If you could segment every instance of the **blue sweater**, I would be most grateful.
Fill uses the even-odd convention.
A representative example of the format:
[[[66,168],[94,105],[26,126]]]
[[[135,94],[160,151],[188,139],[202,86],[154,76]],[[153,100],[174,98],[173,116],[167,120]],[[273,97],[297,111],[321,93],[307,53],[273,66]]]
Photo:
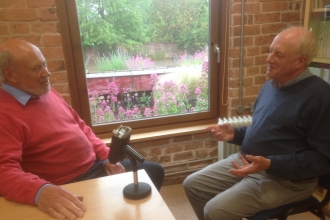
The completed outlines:
[[[261,90],[256,102],[252,125],[246,128],[235,130],[235,138],[232,142],[242,146],[241,150],[243,155],[250,154],[250,155],[268,157],[271,161],[270,167],[266,172],[281,178],[293,180],[298,180],[311,178],[325,174],[330,172],[330,85],[320,78],[315,76],[311,76],[283,89],[276,88],[271,85],[271,81],[268,81]]]

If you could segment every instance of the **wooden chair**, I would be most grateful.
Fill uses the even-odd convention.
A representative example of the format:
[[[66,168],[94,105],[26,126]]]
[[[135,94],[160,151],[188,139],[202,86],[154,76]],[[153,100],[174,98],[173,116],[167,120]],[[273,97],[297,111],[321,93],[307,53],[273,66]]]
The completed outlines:
[[[250,220],[264,220],[271,219],[286,220],[289,215],[297,214],[305,212],[310,212],[316,215],[322,220],[326,220],[322,209],[329,203],[330,199],[330,172],[329,174],[319,177],[318,184],[323,189],[327,190],[325,197],[320,201],[313,196],[301,201],[285,205],[272,209],[259,212],[252,216],[246,218]]]

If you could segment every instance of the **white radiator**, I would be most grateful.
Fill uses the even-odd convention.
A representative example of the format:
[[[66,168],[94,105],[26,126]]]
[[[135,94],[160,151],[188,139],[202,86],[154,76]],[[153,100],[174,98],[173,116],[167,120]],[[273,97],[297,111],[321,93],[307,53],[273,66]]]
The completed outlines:
[[[219,141],[218,144],[218,160],[220,160],[226,158],[230,155],[234,153],[236,153],[240,151],[240,146],[236,145],[221,141]],[[225,118],[221,119],[219,118],[218,124],[229,123],[234,127],[246,127],[252,124],[252,117],[250,116],[244,116],[242,117]]]

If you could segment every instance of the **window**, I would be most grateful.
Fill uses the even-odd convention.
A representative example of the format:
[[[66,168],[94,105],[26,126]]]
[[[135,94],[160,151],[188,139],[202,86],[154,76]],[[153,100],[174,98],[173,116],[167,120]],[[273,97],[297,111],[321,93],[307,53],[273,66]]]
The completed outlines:
[[[123,0],[105,1],[81,0],[68,0],[66,1],[57,1],[57,9],[59,17],[69,81],[72,105],[77,112],[93,129],[97,133],[104,133],[109,132],[120,124],[125,124],[135,128],[143,128],[155,126],[211,119],[217,117],[221,108],[220,100],[223,84],[219,73],[223,66],[218,63],[217,45],[222,45],[219,33],[221,33],[220,12],[224,10],[226,1],[210,0],[147,0],[127,1]],[[171,87],[171,91],[166,91],[166,87]]]

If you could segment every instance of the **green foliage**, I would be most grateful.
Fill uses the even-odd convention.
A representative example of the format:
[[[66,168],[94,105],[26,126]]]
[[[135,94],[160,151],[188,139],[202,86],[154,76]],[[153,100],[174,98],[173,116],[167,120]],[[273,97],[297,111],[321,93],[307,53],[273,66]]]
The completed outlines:
[[[151,21],[153,22],[153,31],[154,35],[152,40],[165,43],[176,43],[180,46],[191,51],[199,50],[203,48],[207,45],[208,39],[209,10],[209,9],[207,0],[165,0],[153,0],[153,3],[150,12]]]
[[[99,71],[105,71],[122,70],[127,69],[126,62],[128,60],[128,56],[119,52],[110,54],[109,55],[108,57],[103,54],[103,56],[100,56],[96,57],[95,62],[97,67]]]
[[[77,0],[77,5],[80,29],[83,47],[92,46],[97,50],[102,52],[116,49],[119,46],[130,49],[137,47],[144,43],[149,41],[148,27],[147,23],[148,15],[147,11],[151,5],[151,0],[136,0],[132,1],[124,0],[113,0],[109,1],[105,0],[104,1],[96,0]]]
[[[207,0],[136,0],[132,1],[126,0],[76,0],[82,43],[84,50],[90,46],[97,51],[104,53],[108,51],[114,51],[119,47],[129,51],[133,54],[137,54],[139,48],[144,44],[149,42],[170,43],[175,43],[179,46],[191,51],[196,51],[202,49],[207,45],[208,39],[209,9]],[[157,54],[154,56],[162,56],[162,54]]]

